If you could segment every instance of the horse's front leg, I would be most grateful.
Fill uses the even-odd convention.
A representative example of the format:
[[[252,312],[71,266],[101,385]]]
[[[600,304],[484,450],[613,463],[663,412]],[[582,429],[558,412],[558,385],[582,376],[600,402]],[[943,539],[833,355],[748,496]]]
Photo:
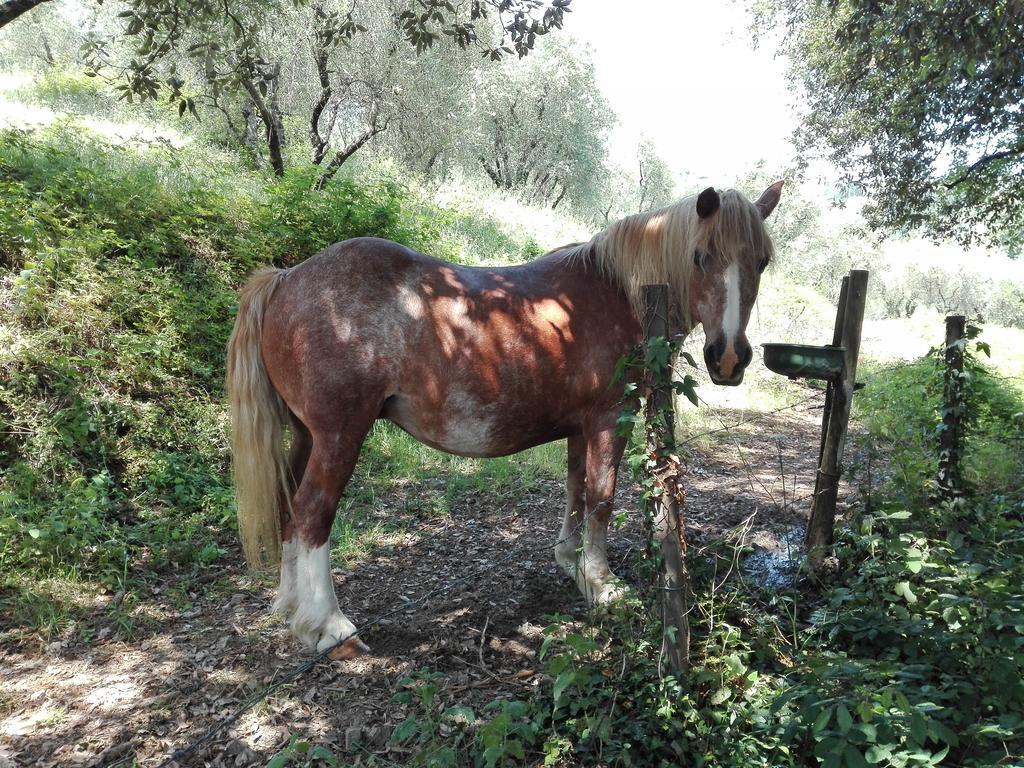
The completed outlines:
[[[607,533],[613,506],[618,467],[628,439],[619,434],[613,416],[585,431],[586,447],[585,519],[583,544],[577,570],[577,584],[590,604],[601,604],[609,602],[620,596],[623,591],[621,584],[610,568],[607,557]]]

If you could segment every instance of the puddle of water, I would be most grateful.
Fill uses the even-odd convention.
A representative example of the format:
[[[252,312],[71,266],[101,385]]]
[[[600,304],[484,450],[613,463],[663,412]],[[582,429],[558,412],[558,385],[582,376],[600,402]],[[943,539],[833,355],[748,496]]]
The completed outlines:
[[[780,537],[779,547],[775,549],[759,549],[748,555],[743,562],[743,569],[755,585],[765,590],[776,590],[792,586],[795,581],[804,552],[805,527],[801,526],[790,530]]]

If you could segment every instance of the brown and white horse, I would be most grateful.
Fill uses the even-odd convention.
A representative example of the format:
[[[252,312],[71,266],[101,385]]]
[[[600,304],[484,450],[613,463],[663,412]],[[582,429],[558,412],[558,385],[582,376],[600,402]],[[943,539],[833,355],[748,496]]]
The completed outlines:
[[[233,414],[235,475],[240,536],[249,564],[280,562],[280,590],[274,607],[309,646],[322,650],[347,639],[334,655],[345,659],[366,649],[338,605],[329,564],[329,538],[339,499],[355,467],[363,440],[376,419],[387,419],[433,448],[468,457],[498,457],[554,440],[568,439],[567,509],[555,557],[591,603],[603,603],[618,594],[606,554],[607,530],[624,439],[615,428],[622,406],[622,388],[613,382],[617,361],[642,339],[638,310],[641,285],[668,282],[673,295],[672,332],[685,334],[701,322],[707,338],[703,357],[716,384],[739,385],[752,354],[745,330],[763,271],[774,251],[763,222],[781,198],[781,181],[752,203],[734,189],[719,194],[712,187],[664,209],[625,218],[585,243],[561,248],[522,266],[470,268],[451,264],[381,239],[359,238],[332,245],[292,269],[261,269],[245,285],[228,351],[228,382]],[[290,457],[284,456],[283,437],[287,426],[291,433]]]

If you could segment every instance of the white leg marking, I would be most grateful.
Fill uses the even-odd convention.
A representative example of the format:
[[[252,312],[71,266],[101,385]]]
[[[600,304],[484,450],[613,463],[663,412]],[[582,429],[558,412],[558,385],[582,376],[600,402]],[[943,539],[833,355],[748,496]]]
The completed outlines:
[[[286,619],[291,615],[295,608],[298,600],[296,579],[297,543],[294,539],[283,543],[280,576],[279,590],[272,607],[274,613]]]
[[[578,582],[582,592],[591,605],[599,605],[609,603],[620,597],[624,591],[618,583],[618,579],[611,570],[607,560],[607,523],[603,525],[599,524],[588,525],[588,535],[581,554],[581,577]]]
[[[567,512],[555,551],[556,561],[570,577],[574,579],[580,591],[590,605],[598,605],[611,602],[622,596],[625,591],[618,579],[611,570],[607,560],[607,527],[598,525],[587,525],[586,530],[586,540],[582,542],[578,528],[581,517],[574,516]]]
[[[327,542],[311,550],[300,542],[297,546],[296,567],[297,605],[291,620],[292,631],[309,646],[321,651],[354,633],[356,628],[345,616],[339,608],[330,571],[329,548]]]

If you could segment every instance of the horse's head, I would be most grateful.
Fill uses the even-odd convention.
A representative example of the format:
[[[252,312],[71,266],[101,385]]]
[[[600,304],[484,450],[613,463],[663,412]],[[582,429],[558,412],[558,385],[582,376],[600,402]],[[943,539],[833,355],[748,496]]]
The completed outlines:
[[[763,223],[779,202],[783,182],[771,185],[754,204],[736,190],[730,190],[720,194],[713,188],[706,189],[696,198],[696,211],[700,233],[694,253],[687,255],[694,263],[689,285],[691,324],[702,323],[705,334],[704,358],[711,378],[715,384],[735,386],[742,382],[744,370],[752,358],[752,350],[745,331],[758,290],[761,274],[773,256],[772,243]]]

